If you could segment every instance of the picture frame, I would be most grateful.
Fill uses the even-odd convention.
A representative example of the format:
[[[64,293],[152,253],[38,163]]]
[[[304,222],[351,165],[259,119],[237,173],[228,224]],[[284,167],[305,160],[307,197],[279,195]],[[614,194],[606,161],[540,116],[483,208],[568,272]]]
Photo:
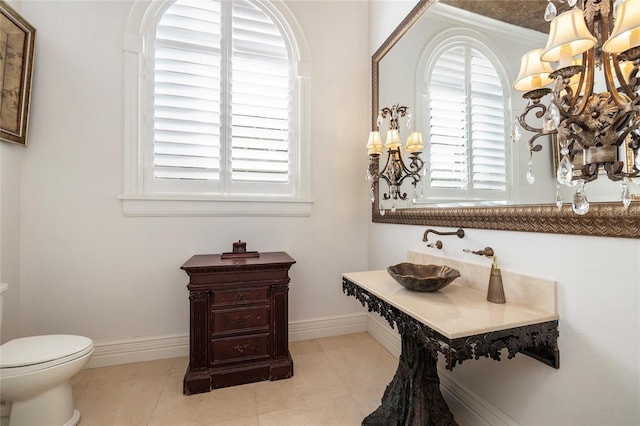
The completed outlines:
[[[4,1],[0,0],[0,140],[26,146],[34,58],[35,36],[36,30]]]

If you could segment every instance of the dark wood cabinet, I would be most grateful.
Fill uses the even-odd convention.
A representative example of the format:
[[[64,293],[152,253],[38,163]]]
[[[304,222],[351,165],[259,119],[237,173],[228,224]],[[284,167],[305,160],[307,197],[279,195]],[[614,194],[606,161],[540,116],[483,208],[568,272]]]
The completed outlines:
[[[272,252],[253,257],[239,257],[223,258],[220,254],[208,255],[195,255],[180,267],[189,275],[190,331],[190,346],[189,365],[184,377],[183,394],[208,392],[212,389],[264,380],[275,380],[288,378],[293,375],[293,362],[288,349],[288,310],[289,268],[296,262],[285,252]]]

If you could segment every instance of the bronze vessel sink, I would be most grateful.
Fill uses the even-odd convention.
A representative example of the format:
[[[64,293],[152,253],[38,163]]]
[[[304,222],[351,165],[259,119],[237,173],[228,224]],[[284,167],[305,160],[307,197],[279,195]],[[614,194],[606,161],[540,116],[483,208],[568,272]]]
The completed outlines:
[[[426,292],[432,292],[437,291],[445,287],[457,278],[461,276],[458,270],[442,265],[424,265],[405,262],[399,264],[387,267],[388,273],[401,285],[411,291]]]

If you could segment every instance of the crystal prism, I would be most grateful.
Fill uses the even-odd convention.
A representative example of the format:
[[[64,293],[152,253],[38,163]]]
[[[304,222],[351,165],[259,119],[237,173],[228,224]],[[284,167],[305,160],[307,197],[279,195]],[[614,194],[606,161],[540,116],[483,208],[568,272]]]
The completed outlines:
[[[584,192],[584,182],[581,182],[578,186],[574,195],[573,200],[572,206],[573,210],[576,214],[582,215],[586,214],[589,210],[589,203],[585,193]]]
[[[556,197],[555,198],[555,203],[558,209],[561,209],[563,204],[562,196],[561,195],[560,191],[560,187],[561,186],[557,185]]]
[[[628,183],[626,182],[622,182],[621,187],[622,185],[622,193],[621,198],[625,209],[628,209],[631,203],[631,195]]]
[[[554,4],[550,1],[549,1],[546,8],[545,9],[544,16],[544,20],[548,22],[552,21],[556,16],[557,14],[557,10]]]
[[[564,155],[561,160],[557,170],[557,180],[559,184],[566,185],[570,185],[572,178],[572,166],[568,156]]]
[[[372,176],[371,172],[369,168],[367,168],[365,176],[365,178],[367,181],[371,181],[372,177]]]
[[[383,120],[382,113],[380,112],[377,117],[377,122],[376,120],[377,126],[379,129],[382,126],[383,122]]]
[[[533,168],[533,164],[532,160],[529,160],[528,168],[527,173],[527,180],[529,184],[533,184],[535,180],[535,178]]]
[[[375,195],[373,190],[371,190],[370,193],[370,200],[372,204],[375,202]]]
[[[406,125],[407,129],[411,129],[412,123],[412,118],[411,114],[407,114],[407,118]]]
[[[549,132],[555,130],[553,127],[553,123],[552,120],[548,119],[546,119],[544,123],[543,128],[544,131]]]
[[[380,208],[379,212],[381,216],[384,216],[385,214],[385,210],[384,208]]]
[[[396,211],[396,205],[394,201],[391,206],[391,209],[390,209],[392,213]]]
[[[517,123],[518,122],[514,120],[514,122],[512,128],[511,136],[512,142],[516,143],[517,142],[521,139],[521,134],[518,127]]]
[[[634,166],[637,170],[640,170],[640,149],[636,154]]]
[[[574,7],[577,3],[577,0],[568,0],[568,2],[567,2],[570,7]]]
[[[554,128],[557,128],[561,121],[560,112],[556,104],[552,102],[549,106],[548,115],[549,119],[553,122],[554,126]]]

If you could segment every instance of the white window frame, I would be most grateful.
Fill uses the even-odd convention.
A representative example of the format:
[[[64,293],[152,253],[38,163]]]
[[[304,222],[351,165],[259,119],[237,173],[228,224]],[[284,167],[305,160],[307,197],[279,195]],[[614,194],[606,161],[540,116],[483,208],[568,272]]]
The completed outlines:
[[[118,198],[122,200],[124,215],[132,216],[310,216],[312,204],[310,175],[310,56],[302,31],[294,16],[281,1],[251,0],[271,17],[281,30],[290,48],[291,61],[295,64],[292,77],[297,79],[297,93],[292,98],[292,126],[295,139],[290,146],[291,193],[277,195],[255,194],[215,194],[203,192],[186,193],[153,191],[146,177],[145,169],[153,164],[150,159],[153,155],[153,98],[151,94],[153,73],[150,68],[149,49],[153,49],[153,40],[156,25],[173,0],[134,2],[123,36],[124,73],[124,189]]]
[[[425,142],[427,146],[425,165],[427,169],[424,179],[424,196],[418,199],[418,204],[438,202],[449,203],[458,203],[473,202],[479,200],[487,201],[487,204],[498,203],[505,203],[511,199],[513,173],[511,144],[508,143],[509,137],[509,126],[512,120],[511,115],[511,94],[509,79],[503,66],[504,60],[483,35],[471,29],[461,27],[447,30],[432,39],[423,50],[416,71],[416,111],[425,133]],[[442,51],[453,45],[459,45],[465,43],[484,54],[492,63],[499,77],[504,90],[505,160],[505,190],[493,192],[484,190],[475,191],[438,188],[432,189],[429,183],[430,179],[429,160],[429,113],[430,109],[428,97],[429,77],[434,66]],[[466,196],[461,195],[466,192]]]

